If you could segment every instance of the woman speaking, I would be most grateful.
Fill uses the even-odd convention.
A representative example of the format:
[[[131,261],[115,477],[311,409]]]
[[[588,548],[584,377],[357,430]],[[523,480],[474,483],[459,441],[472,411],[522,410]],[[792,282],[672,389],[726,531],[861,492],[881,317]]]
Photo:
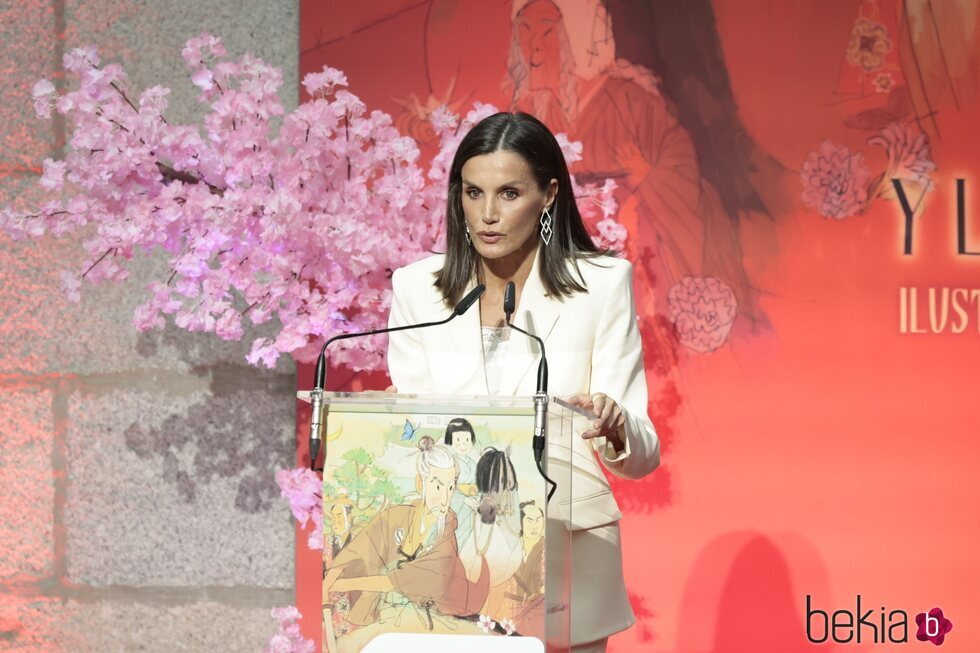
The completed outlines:
[[[647,413],[647,390],[632,288],[631,263],[597,250],[577,209],[567,167],[556,139],[540,121],[525,113],[496,113],[477,124],[462,140],[450,168],[446,225],[446,254],[432,256],[394,271],[390,327],[437,319],[480,282],[486,286],[477,311],[470,310],[441,329],[409,330],[389,334],[388,369],[396,391],[412,394],[534,395],[536,350],[523,335],[513,340],[504,320],[503,297],[507,282],[515,282],[517,310],[512,321],[546,341],[551,393],[594,412],[598,418],[574,445],[579,448],[572,492],[572,641],[574,651],[605,651],[607,638],[634,623],[624,584],[618,520],[622,517],[597,460],[618,477],[640,478],[660,464],[659,442]]]

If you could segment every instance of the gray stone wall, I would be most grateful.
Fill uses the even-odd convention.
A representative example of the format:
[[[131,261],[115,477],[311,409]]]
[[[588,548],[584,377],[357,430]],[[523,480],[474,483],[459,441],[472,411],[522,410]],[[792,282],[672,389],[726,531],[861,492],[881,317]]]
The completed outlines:
[[[154,255],[133,262],[131,279],[121,285],[84,286],[80,304],[69,303],[59,291],[59,271],[81,264],[81,237],[14,242],[0,233],[0,651],[260,651],[275,628],[269,609],[293,603],[294,536],[290,514],[274,483],[273,472],[294,463],[294,368],[287,358],[269,372],[245,364],[246,345],[174,329],[138,334],[130,320],[149,280],[167,278],[166,260]],[[177,122],[197,121],[200,109],[179,53],[185,41],[205,30],[221,37],[231,55],[251,52],[284,70],[287,110],[295,106],[298,56],[298,3],[275,0],[178,0],[133,2],[128,0],[1,0],[0,5],[0,88],[0,203],[37,199],[37,179],[42,159],[60,157],[65,137],[64,124],[35,119],[30,98],[31,86],[40,77],[57,77],[63,52],[88,42],[98,45],[104,61],[121,61],[134,89],[160,83],[173,89],[168,117]]]

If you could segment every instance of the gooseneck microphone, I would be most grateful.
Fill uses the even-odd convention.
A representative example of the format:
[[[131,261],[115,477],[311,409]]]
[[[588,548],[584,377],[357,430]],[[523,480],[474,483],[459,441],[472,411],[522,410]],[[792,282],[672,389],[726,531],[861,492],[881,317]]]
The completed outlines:
[[[544,343],[541,338],[518,327],[511,323],[511,317],[516,308],[516,284],[512,281],[505,286],[504,301],[504,310],[506,318],[506,322],[509,327],[535,340],[539,345],[541,349],[541,357],[538,368],[537,389],[537,394],[547,394],[548,378],[548,369]]]
[[[311,393],[311,418],[309,444],[311,470],[319,471],[316,466],[322,441],[322,430],[323,396],[326,371],[325,352],[328,346],[335,341],[378,334],[442,325],[465,313],[480,297],[486,289],[484,284],[479,284],[458,302],[449,316],[442,320],[354,333],[340,334],[332,337],[323,344],[316,362],[314,387]]]
[[[512,281],[506,284],[504,295],[504,309],[506,322],[509,327],[533,339],[540,345],[541,355],[538,368],[537,387],[534,398],[535,414],[534,433],[532,443],[536,464],[541,475],[551,487],[547,496],[549,502],[558,485],[548,477],[543,468],[543,460],[546,438],[548,369],[544,343],[541,338],[518,327],[511,323],[511,317],[516,308],[516,284]]]

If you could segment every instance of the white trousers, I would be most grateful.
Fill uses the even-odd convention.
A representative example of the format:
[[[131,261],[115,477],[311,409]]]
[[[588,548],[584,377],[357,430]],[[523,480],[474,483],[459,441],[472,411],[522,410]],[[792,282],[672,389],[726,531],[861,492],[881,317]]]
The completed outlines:
[[[633,625],[635,620],[628,598],[623,577],[620,531],[618,524],[614,523],[596,528],[571,532],[572,578],[571,601],[572,605],[571,626],[571,642],[575,651],[579,651],[578,645],[584,646],[581,651],[604,651],[606,638]]]

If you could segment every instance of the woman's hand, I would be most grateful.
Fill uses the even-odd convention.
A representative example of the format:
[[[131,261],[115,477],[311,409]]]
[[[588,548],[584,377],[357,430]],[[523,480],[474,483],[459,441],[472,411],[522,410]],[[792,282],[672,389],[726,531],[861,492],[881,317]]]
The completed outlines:
[[[591,428],[581,433],[584,439],[603,437],[612,444],[616,451],[624,450],[623,436],[625,424],[625,417],[620,407],[612,398],[602,393],[572,395],[567,401],[568,403],[592,411],[597,417]]]
[[[397,388],[393,385],[390,385],[385,391],[385,392],[392,393],[396,393],[398,392]]]

